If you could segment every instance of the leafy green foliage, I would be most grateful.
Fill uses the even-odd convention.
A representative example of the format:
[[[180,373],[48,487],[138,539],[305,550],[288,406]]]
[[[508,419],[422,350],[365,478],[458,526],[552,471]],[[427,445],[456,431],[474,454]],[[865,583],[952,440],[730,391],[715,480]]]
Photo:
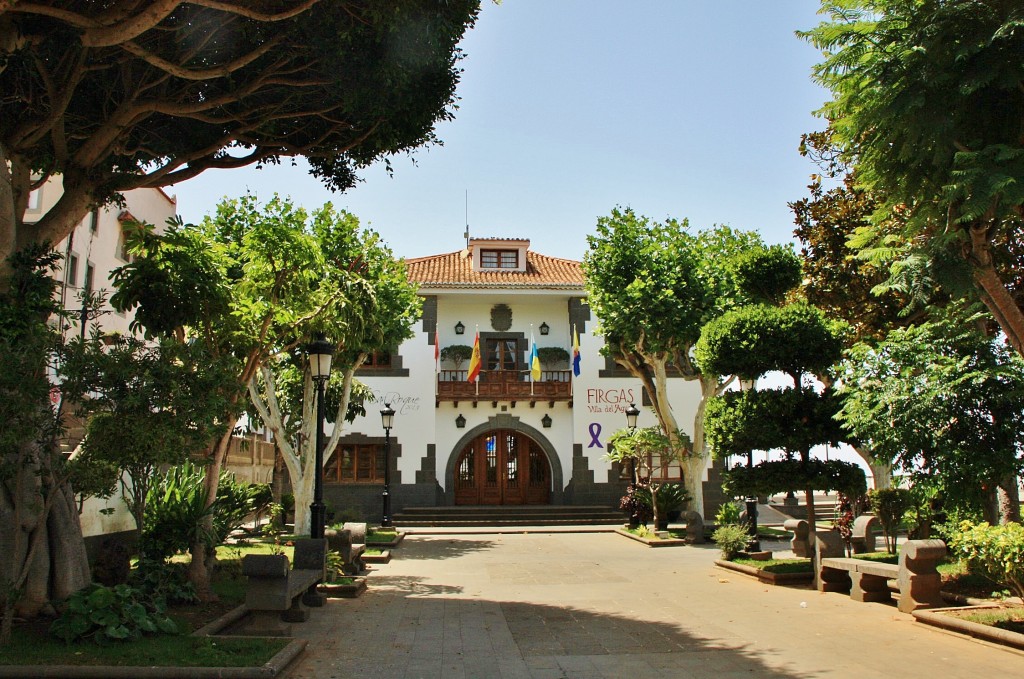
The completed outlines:
[[[897,531],[904,514],[912,504],[912,499],[908,490],[899,488],[883,488],[881,489],[874,489],[868,493],[868,499],[872,512],[878,519],[882,527],[887,549],[890,554],[896,554],[896,545]]]
[[[148,559],[142,559],[131,573],[129,584],[137,589],[145,599],[163,606],[184,603],[195,603],[199,600],[194,588],[187,579],[186,564]]]
[[[63,614],[51,624],[50,633],[68,643],[89,639],[102,643],[134,640],[145,634],[179,634],[178,626],[165,615],[163,604],[145,599],[141,592],[127,585],[118,585],[112,588],[94,584],[70,596]]]
[[[726,392],[721,396],[708,399],[705,417],[707,443],[714,457],[721,459],[733,455],[745,455],[754,450],[767,451],[777,449],[796,451],[824,443],[835,445],[848,438],[834,417],[841,403],[833,390],[827,388],[820,394],[811,390],[777,389]]]
[[[1010,589],[1016,596],[1024,598],[1024,526],[1018,523],[1009,523],[993,527],[987,523],[974,524],[965,520],[960,526],[959,530],[950,536],[949,543],[950,550],[968,563],[970,569]]]
[[[859,184],[871,190],[880,204],[874,215],[875,224],[859,228],[853,242],[878,260],[894,260],[893,277],[912,283],[900,291],[920,299],[928,298],[928,277],[915,273],[947,268],[957,259],[984,301],[1019,354],[1024,350],[1024,320],[1020,305],[1020,268],[999,266],[999,244],[1012,244],[1003,252],[1019,250],[1020,219],[1024,201],[1024,153],[1019,124],[1024,102],[1022,52],[1024,43],[1019,4],[1012,2],[977,2],[973,0],[831,0],[822,3],[829,20],[802,35],[824,52],[824,60],[815,68],[815,80],[832,91],[833,98],[821,111],[845,160],[855,167]],[[901,224],[896,233],[877,224],[891,217]]]
[[[729,561],[733,560],[739,553],[745,550],[750,540],[750,537],[745,526],[734,524],[725,524],[718,527],[712,534],[712,539],[718,546],[721,551],[722,558]]]
[[[801,460],[787,460],[765,461],[751,467],[739,465],[723,472],[723,487],[733,496],[769,496],[777,493],[807,489],[827,491],[838,491],[850,496],[862,495],[866,490],[866,476],[860,465],[839,460],[824,461],[815,459]]]
[[[871,449],[873,455],[903,470],[912,480],[923,476],[928,484],[937,485],[948,506],[982,508],[986,492],[1021,470],[1024,441],[1024,364],[1001,343],[985,336],[978,328],[978,316],[952,308],[933,312],[934,321],[890,332],[885,340],[875,345],[860,343],[850,349],[838,372],[842,382],[843,404],[838,416],[847,430]]]
[[[114,472],[105,483],[112,484],[127,472],[132,483],[122,483],[122,493],[140,531],[150,481],[157,466],[178,463],[205,448],[211,439],[224,433],[225,425],[220,416],[227,408],[221,385],[233,380],[234,363],[210,355],[203,344],[182,344],[166,338],[151,344],[127,335],[108,347],[96,333],[92,338],[71,340],[65,348],[65,359],[60,369],[65,385],[90,394],[79,406],[79,415],[87,420],[86,435],[82,445],[86,462],[94,472],[106,470]]]
[[[754,379],[768,372],[778,370],[793,376],[803,373],[821,373],[839,360],[842,349],[841,337],[836,328],[827,322],[820,311],[806,304],[799,303],[781,307],[760,304],[746,306],[730,312],[708,323],[704,328],[694,348],[695,357],[702,370],[721,375],[735,374],[744,379]]]
[[[742,510],[739,503],[729,501],[721,504],[716,513],[715,520],[720,526],[729,525],[741,525],[741,516]]]
[[[680,511],[684,508],[691,498],[684,486],[674,483],[664,483],[659,485],[657,492],[658,516],[664,518],[670,512]],[[650,488],[641,486],[634,491],[637,500],[648,507],[652,504]]]
[[[479,0],[428,0],[342,5],[323,3],[253,5],[231,0],[221,3],[165,3],[159,12],[140,12],[131,2],[110,5],[111,23],[96,24],[90,3],[65,5],[59,13],[4,5],[5,40],[0,48],[0,92],[0,143],[13,170],[14,205],[24,205],[32,182],[51,173],[63,175],[65,198],[34,225],[24,224],[21,213],[12,222],[39,235],[20,234],[13,242],[59,242],[92,206],[117,199],[117,193],[135,188],[169,186],[213,168],[233,168],[304,156],[314,174],[335,191],[353,187],[358,169],[436,141],[435,124],[453,117],[461,54],[457,45],[478,14]],[[39,96],[41,82],[49,83],[50,96]]]
[[[778,306],[782,304],[787,293],[797,287],[801,281],[801,263],[790,246],[774,245],[769,247],[755,248],[739,254],[733,262],[733,268],[738,288],[755,302]]]

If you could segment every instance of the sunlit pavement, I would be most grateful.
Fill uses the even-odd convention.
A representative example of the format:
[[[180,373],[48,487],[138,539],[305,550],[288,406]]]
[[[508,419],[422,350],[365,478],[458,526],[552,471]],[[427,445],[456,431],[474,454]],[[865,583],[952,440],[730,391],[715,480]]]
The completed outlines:
[[[478,535],[411,535],[404,540],[390,564],[373,566],[366,594],[355,600],[329,600],[325,608],[314,609],[309,622],[293,625],[294,634],[311,642],[286,675],[291,678],[366,677],[532,677],[716,677],[924,677],[937,678],[1022,676],[1024,654],[954,636],[920,624],[891,605],[853,602],[846,595],[770,586],[712,566],[718,551],[711,545],[652,549],[613,533]]]

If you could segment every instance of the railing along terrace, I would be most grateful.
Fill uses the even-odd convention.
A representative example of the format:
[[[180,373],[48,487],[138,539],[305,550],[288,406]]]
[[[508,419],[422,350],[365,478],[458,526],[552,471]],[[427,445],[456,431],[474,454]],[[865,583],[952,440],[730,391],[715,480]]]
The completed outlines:
[[[468,370],[441,370],[438,374],[438,398],[446,400],[538,400],[567,400],[571,398],[571,370],[544,370],[539,381],[531,382],[529,370],[480,370],[479,384],[467,381]]]

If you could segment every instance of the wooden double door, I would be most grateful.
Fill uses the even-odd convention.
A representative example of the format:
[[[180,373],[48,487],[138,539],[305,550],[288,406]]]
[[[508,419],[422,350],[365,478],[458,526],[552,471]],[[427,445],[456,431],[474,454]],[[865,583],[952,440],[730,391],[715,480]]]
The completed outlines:
[[[494,430],[478,436],[463,449],[458,459],[455,472],[455,505],[492,505],[547,504],[550,500],[551,472],[546,455],[537,443],[522,433],[511,430]]]

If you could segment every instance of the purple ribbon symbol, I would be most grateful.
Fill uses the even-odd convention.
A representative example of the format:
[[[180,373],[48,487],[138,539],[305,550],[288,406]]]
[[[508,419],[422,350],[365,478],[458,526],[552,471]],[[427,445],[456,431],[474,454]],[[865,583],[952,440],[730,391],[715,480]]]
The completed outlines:
[[[589,425],[589,432],[592,439],[587,448],[597,447],[600,448],[604,448],[599,439],[602,429],[601,424],[596,422]]]

